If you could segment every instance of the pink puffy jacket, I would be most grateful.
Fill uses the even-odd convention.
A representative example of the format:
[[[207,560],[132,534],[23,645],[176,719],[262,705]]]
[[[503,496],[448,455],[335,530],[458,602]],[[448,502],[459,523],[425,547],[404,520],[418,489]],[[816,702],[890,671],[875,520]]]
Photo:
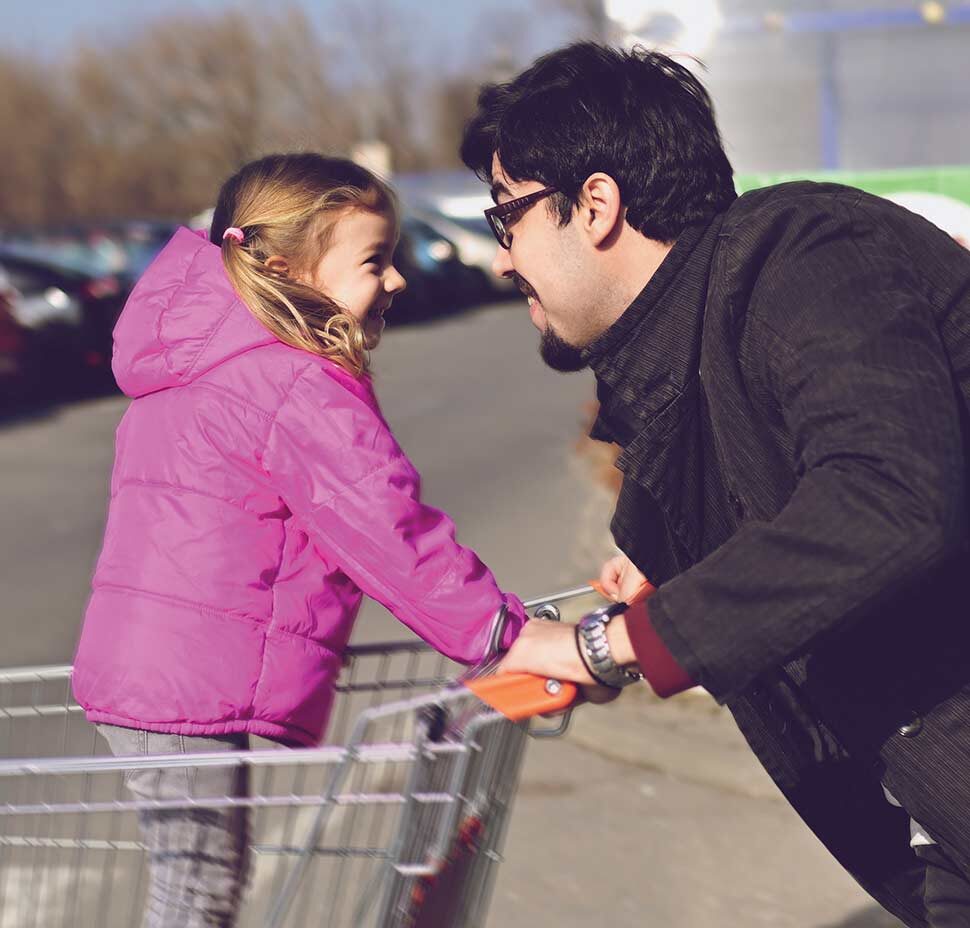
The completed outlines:
[[[382,417],[368,377],[357,380],[327,360],[282,344],[262,327],[235,295],[222,264],[220,249],[184,228],[172,239],[135,288],[116,327],[113,369],[120,387],[134,399],[118,427],[106,532],[75,660],[73,691],[91,721],[187,735],[246,731],[291,743],[314,744],[322,737],[342,656],[364,591],[444,654],[468,664],[484,656],[492,618],[504,600],[509,606],[508,645],[525,618],[520,600],[500,593],[492,576],[473,552],[457,544],[451,519],[419,501],[419,478]]]

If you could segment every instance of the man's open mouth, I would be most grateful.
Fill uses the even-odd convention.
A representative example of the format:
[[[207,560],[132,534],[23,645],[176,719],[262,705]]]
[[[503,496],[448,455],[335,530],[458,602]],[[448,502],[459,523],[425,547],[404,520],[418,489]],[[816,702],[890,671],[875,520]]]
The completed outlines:
[[[539,299],[533,288],[522,278],[516,275],[515,282],[517,287],[526,298],[538,302]]]

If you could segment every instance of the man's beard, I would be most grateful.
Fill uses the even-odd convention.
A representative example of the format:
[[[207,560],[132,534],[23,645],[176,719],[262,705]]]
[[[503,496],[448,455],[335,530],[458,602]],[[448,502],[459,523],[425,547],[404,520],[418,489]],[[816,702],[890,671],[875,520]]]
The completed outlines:
[[[582,350],[566,342],[556,333],[552,329],[547,320],[546,328],[541,332],[539,349],[540,355],[546,364],[553,369],[562,372],[575,372],[587,368],[587,362],[582,359]],[[538,300],[538,295],[529,282],[516,272],[515,277],[516,285],[523,295]]]
[[[583,349],[572,345],[563,340],[547,323],[545,330],[541,334],[539,348],[540,355],[545,363],[554,370],[561,372],[577,372],[588,366],[586,361],[583,357]]]

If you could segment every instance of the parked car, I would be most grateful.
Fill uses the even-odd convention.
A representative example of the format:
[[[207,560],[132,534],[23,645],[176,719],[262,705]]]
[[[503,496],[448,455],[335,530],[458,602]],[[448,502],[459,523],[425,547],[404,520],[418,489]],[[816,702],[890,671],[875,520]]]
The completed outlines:
[[[121,244],[126,253],[127,261],[125,276],[133,286],[151,262],[168,242],[180,226],[178,222],[151,220],[127,220],[117,226]]]
[[[8,323],[20,329],[21,352],[20,373],[34,387],[63,392],[105,386],[110,383],[111,333],[128,292],[127,282],[118,275],[90,273],[77,267],[65,266],[60,260],[43,255],[38,248],[29,253],[25,248],[8,245],[0,248],[0,267],[5,280]]]
[[[476,272],[481,297],[507,296],[518,295],[518,290],[513,280],[496,276],[492,271],[492,265],[498,245],[483,215],[483,210],[492,204],[487,196],[477,195],[449,196],[423,200],[412,211],[414,216],[433,228],[436,233],[452,242],[462,263]]]
[[[16,321],[14,304],[18,295],[6,273],[0,267],[0,406],[3,399],[10,399],[20,384],[24,373],[24,354],[26,342],[24,328]]]
[[[112,276],[118,278],[129,289],[178,228],[179,224],[173,221],[129,219],[102,222],[66,225],[29,230],[21,230],[3,243],[4,248],[23,256],[44,259],[62,268],[75,270],[94,276]]]
[[[478,275],[463,264],[458,257],[456,247],[422,220],[406,214],[402,219],[400,240],[394,259],[397,267],[407,281],[407,289],[395,298],[394,308],[387,316],[389,324],[402,323],[426,319],[453,312],[474,302],[478,294]]]

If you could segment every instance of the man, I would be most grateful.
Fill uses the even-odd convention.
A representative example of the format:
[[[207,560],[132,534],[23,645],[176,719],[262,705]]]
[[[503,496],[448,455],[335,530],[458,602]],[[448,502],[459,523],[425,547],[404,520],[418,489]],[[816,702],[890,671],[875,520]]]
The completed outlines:
[[[499,241],[494,270],[516,280],[526,295],[546,363],[562,371],[593,368],[601,407],[591,435],[618,444],[623,483],[611,528],[623,556],[605,566],[603,580],[617,599],[629,599],[648,579],[657,588],[644,607],[580,629],[530,622],[504,661],[503,671],[528,670],[586,683],[628,683],[637,666],[662,696],[698,682],[729,707],[754,751],[804,820],[866,889],[909,926],[970,926],[970,624],[962,580],[970,568],[964,439],[970,383],[970,256],[933,225],[888,202],[843,186],[794,183],[736,196],[707,93],[691,73],[669,58],[641,50],[628,54],[586,42],[549,54],[511,82],[484,88],[463,140],[463,161],[491,184],[497,206],[486,212]]]

